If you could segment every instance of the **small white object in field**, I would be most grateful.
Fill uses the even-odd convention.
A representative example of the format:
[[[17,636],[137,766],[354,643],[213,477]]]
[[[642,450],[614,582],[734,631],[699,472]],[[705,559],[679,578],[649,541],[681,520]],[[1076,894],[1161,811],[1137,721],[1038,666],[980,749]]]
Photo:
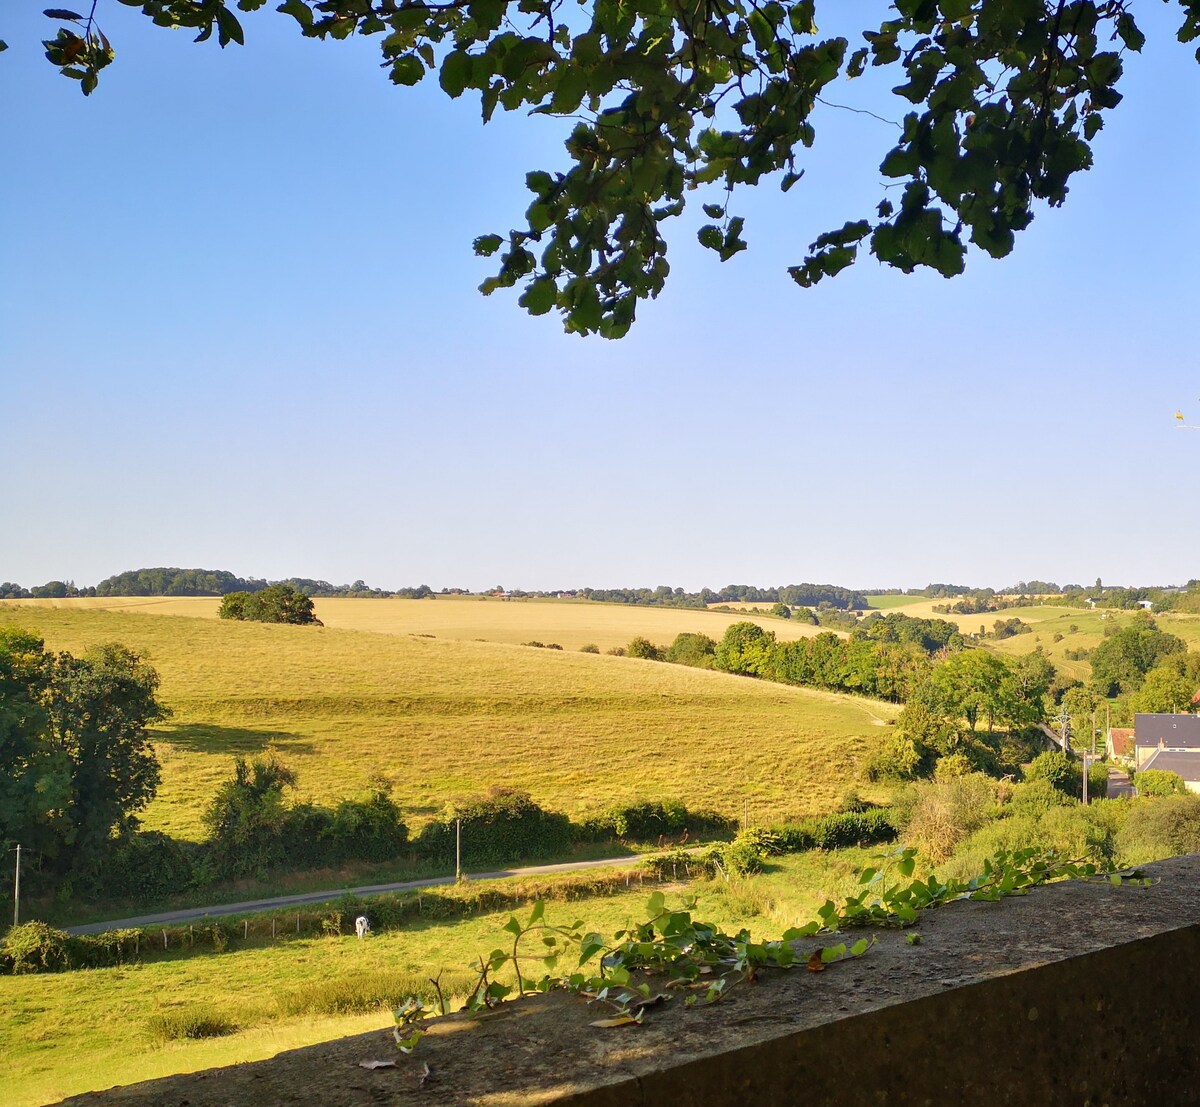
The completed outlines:
[[[356,918],[355,927],[357,936],[360,940],[364,938],[366,934],[370,929],[369,921],[366,915],[361,915]]]

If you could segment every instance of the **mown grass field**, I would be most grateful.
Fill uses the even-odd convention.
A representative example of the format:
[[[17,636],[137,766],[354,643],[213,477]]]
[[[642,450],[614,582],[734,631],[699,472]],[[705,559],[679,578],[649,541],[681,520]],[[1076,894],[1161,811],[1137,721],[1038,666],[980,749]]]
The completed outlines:
[[[429,635],[441,639],[519,644],[532,640],[561,645],[565,650],[576,651],[585,644],[594,644],[602,651],[627,645],[634,637],[642,636],[659,645],[667,645],[681,632],[705,633],[718,641],[732,622],[751,621],[775,632],[780,641],[817,635],[822,628],[778,618],[692,609],[549,600],[501,600],[488,597],[441,596],[424,600],[331,598],[314,600],[316,613],[328,628],[406,635]],[[96,610],[216,618],[220,601],[214,598],[128,597],[97,597],[65,600],[19,601],[60,610]]]
[[[858,779],[861,766],[884,737],[897,708],[879,702],[648,661],[492,643],[340,629],[264,625],[128,611],[96,610],[85,602],[64,606],[0,603],[0,622],[22,625],[41,632],[50,648],[80,651],[103,641],[120,641],[148,657],[161,674],[161,699],[175,711],[173,720],[154,731],[163,775],[158,797],[144,813],[144,826],[188,838],[202,837],[201,815],[236,756],[275,752],[299,774],[299,795],[327,804],[364,790],[373,772],[385,775],[413,827],[454,799],[500,784],[525,788],[543,805],[578,815],[637,798],[679,798],[689,805],[741,816],[748,801],[754,821],[829,811]],[[348,601],[346,605],[379,603],[421,609],[422,601]],[[589,612],[593,605],[563,605],[557,610]],[[539,610],[541,605],[514,605],[516,611]]]
[[[0,1022],[0,1053],[5,1059],[2,1102],[8,1107],[48,1103],[75,1093],[272,1056],[282,1050],[392,1025],[389,1007],[345,1016],[292,1016],[285,1014],[291,996],[303,988],[397,972],[435,975],[439,969],[459,973],[477,956],[501,944],[506,912],[446,924],[426,924],[374,935],[361,943],[352,937],[319,938],[117,968],[32,976],[0,977],[0,1000],[6,1015]],[[775,859],[765,876],[743,881],[702,883],[693,887],[700,901],[696,916],[731,929],[746,925],[755,934],[774,938],[790,926],[809,921],[826,896],[841,897],[856,888],[855,876],[875,855],[870,851],[851,850],[828,854],[813,853]],[[641,917],[650,887],[618,896],[547,905],[549,922],[568,924],[579,918],[606,935]],[[152,1029],[156,1016],[209,1006],[238,1028],[233,1033],[215,1038],[158,1043]],[[376,1058],[394,1058],[394,1046],[381,1034]],[[685,888],[668,898],[678,904]]]

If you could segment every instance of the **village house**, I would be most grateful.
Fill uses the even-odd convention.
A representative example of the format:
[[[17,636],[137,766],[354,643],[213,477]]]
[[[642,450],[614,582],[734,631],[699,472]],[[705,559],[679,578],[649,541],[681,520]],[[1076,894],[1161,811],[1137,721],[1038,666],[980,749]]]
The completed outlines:
[[[1200,792],[1200,716],[1188,714],[1156,713],[1135,714],[1134,742],[1135,748],[1135,769],[1140,772],[1154,769],[1177,773],[1183,780],[1189,791]]]

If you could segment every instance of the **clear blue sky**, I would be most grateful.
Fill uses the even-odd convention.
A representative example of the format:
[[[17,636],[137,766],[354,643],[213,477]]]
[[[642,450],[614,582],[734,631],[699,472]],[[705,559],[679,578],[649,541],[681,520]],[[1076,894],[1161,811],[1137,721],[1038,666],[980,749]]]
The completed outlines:
[[[492,263],[472,256],[473,237],[513,226],[528,202],[524,172],[565,166],[564,124],[521,114],[480,126],[476,101],[448,101],[434,83],[397,90],[378,67],[376,41],[309,43],[269,8],[244,18],[248,46],[221,51],[104,0],[100,19],[119,55],[90,100],[44,61],[38,41],[52,26],[31,3],[0,13],[0,166],[0,400],[9,470],[0,520],[0,577],[29,585],[59,577],[90,585],[113,572],[156,564],[229,569],[242,575],[474,587],[773,584],[814,579],[859,587],[953,581],[1000,586],[1022,578],[1150,584],[1200,578],[1200,433],[1174,427],[1176,408],[1200,425],[1196,353],[1200,67],[1174,37],[1178,11],[1155,2],[1136,5],[1150,43],[1126,65],[1125,99],[1095,143],[1097,168],[1077,178],[1065,208],[1042,212],[1005,261],[973,257],[963,279],[901,274],[868,261],[811,291],[797,290],[784,273],[818,232],[869,213],[880,194],[877,164],[890,143],[886,124],[827,109],[805,179],[784,197],[773,185],[740,196],[751,249],[724,266],[696,245],[690,215],[670,232],[672,279],[622,342],[564,336],[554,317],[528,318],[510,294],[475,292]],[[900,118],[902,108],[851,82],[832,95]]]

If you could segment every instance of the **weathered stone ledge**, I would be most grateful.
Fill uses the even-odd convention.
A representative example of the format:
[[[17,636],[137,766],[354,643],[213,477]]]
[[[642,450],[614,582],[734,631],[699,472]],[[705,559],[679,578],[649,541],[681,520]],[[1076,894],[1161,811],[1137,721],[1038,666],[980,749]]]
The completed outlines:
[[[489,1107],[550,1103],[573,1107],[714,1107],[727,1104],[1013,1104],[1200,1104],[1200,855],[1150,865],[1160,882],[1148,889],[1073,881],[993,904],[955,904],[922,916],[920,945],[908,945],[902,933],[884,931],[868,955],[821,972],[772,973],[753,986],[741,985],[717,1006],[686,1009],[679,1002],[653,1012],[643,1027],[601,1031],[586,1025],[598,1012],[574,997],[556,995],[523,1000],[477,1020],[455,1015],[437,1021],[416,1052],[393,1069],[364,1071],[359,1060],[397,1057],[389,1032],[375,1032],[288,1052],[266,1061],[160,1080],[72,1098],[70,1104],[96,1107],[247,1107],[266,1104],[335,1106],[477,1104]]]

